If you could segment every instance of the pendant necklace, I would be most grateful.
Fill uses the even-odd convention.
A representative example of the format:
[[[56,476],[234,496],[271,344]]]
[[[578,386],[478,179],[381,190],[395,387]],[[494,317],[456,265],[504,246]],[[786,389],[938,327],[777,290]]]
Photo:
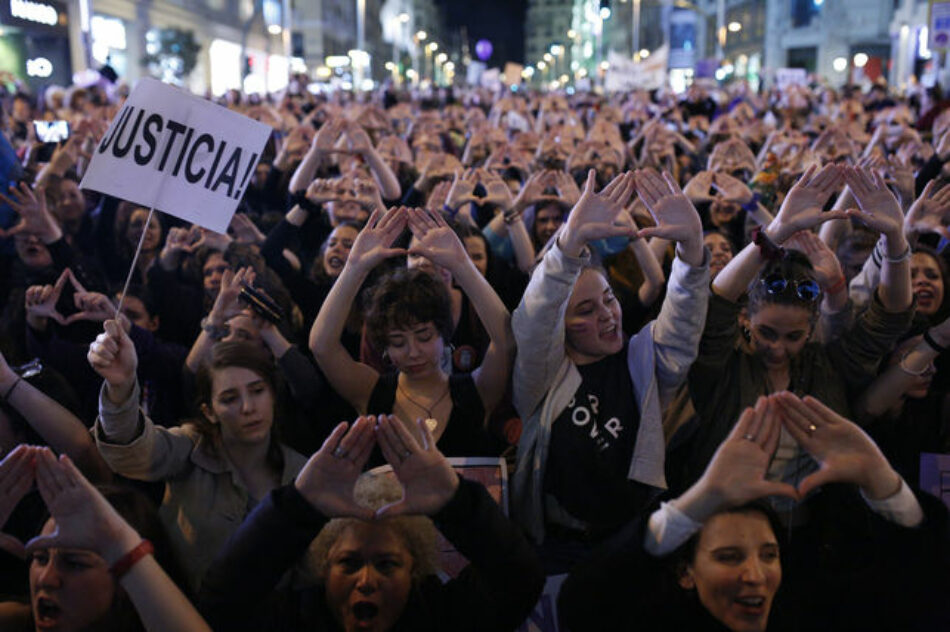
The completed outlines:
[[[420,409],[426,412],[427,417],[424,422],[430,433],[434,432],[438,425],[438,421],[433,417],[432,412],[450,392],[450,389],[447,387],[445,392],[429,407],[424,406],[412,398],[399,384],[397,379],[397,388],[409,402],[413,404]]]

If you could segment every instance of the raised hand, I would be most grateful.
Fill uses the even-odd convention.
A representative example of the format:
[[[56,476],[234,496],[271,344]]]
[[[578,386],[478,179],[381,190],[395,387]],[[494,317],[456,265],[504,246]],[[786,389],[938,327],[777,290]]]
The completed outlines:
[[[11,186],[9,190],[10,197],[0,193],[0,199],[10,206],[19,216],[19,221],[12,227],[8,229],[0,229],[0,237],[7,237],[26,232],[37,235],[45,244],[53,243],[62,237],[62,231],[58,223],[47,207],[44,187],[39,187],[34,191],[24,181],[16,188]]]
[[[486,194],[482,201],[483,204],[491,204],[496,206],[504,211],[509,209],[513,206],[513,201],[510,190],[507,184],[500,176],[495,173],[484,170],[482,172],[481,181],[486,190]]]
[[[344,130],[346,122],[343,118],[332,118],[325,122],[316,133],[313,140],[312,150],[323,154],[327,154],[333,152],[336,144]]]
[[[42,285],[30,286],[25,292],[25,304],[27,320],[32,328],[40,330],[44,329],[46,325],[46,319],[51,318],[61,325],[66,325],[66,319],[57,310],[56,305],[66,284],[70,279],[71,273],[67,267],[61,274],[54,285]]]
[[[408,211],[404,206],[385,211],[381,208],[374,209],[365,226],[359,233],[354,242],[347,260],[346,267],[357,267],[367,273],[387,258],[406,254],[406,250],[401,248],[393,248],[392,245],[407,226]]]
[[[845,179],[861,210],[850,209],[847,214],[860,220],[868,226],[890,238],[899,239],[903,237],[904,216],[899,203],[887,187],[883,177],[876,172],[857,168],[846,168],[845,173]]]
[[[803,449],[807,451],[819,464],[819,470],[811,474],[800,482],[797,490],[803,496],[820,486],[832,482],[851,483],[858,485],[869,499],[882,499],[897,493],[900,487],[900,478],[874,442],[861,428],[833,411],[816,399],[809,396],[801,399],[787,391],[772,396],[778,405],[784,426]]]
[[[931,180],[910,208],[905,219],[905,233],[935,233],[945,238],[950,239],[950,197],[950,186],[945,186],[935,192],[936,180]]]
[[[714,172],[706,170],[698,173],[689,180],[683,190],[688,199],[695,204],[697,203],[710,202],[715,198],[711,191],[714,180]]]
[[[464,204],[477,201],[474,191],[477,181],[475,169],[468,169],[464,171],[460,170],[456,172],[447,195],[446,205],[456,211]]]
[[[230,226],[234,233],[235,239],[238,243],[249,244],[261,244],[265,241],[266,237],[249,217],[243,213],[235,213],[232,219]]]
[[[343,199],[343,194],[338,187],[338,181],[335,179],[315,179],[308,187],[305,195],[308,200],[315,203],[325,203],[331,201],[337,201]]]
[[[120,403],[125,401],[132,392],[136,380],[137,356],[133,343],[121,325],[116,320],[107,320],[104,324],[104,331],[90,344],[87,359],[94,370],[106,381],[108,395],[113,402]]]
[[[325,517],[355,517],[370,521],[374,516],[373,511],[356,503],[353,497],[354,487],[371,453],[376,439],[374,429],[375,417],[360,416],[352,426],[343,422],[335,428],[317,452],[313,454],[299,473],[294,484],[302,496]]]
[[[799,499],[798,491],[791,485],[765,480],[770,461],[778,445],[781,432],[781,423],[775,404],[768,397],[760,397],[754,408],[746,408],[728,436],[720,445],[699,481],[674,503],[693,519],[700,522],[726,508],[738,506],[766,496],[775,495]]]
[[[28,493],[34,481],[34,468],[33,464],[35,449],[24,444],[20,444],[5,456],[0,463],[0,529],[5,524],[22,498]],[[0,548],[22,559],[26,554],[24,546],[18,539],[8,534],[0,533]]]
[[[435,185],[426,200],[425,208],[433,212],[441,212],[443,207],[447,205],[449,193],[453,184],[447,181],[443,181]]]
[[[800,231],[787,240],[787,245],[804,253],[812,265],[815,276],[821,288],[826,291],[844,278],[840,263],[836,256],[818,236],[809,231]]]
[[[821,211],[830,194],[834,193],[841,181],[842,172],[841,168],[829,163],[820,170],[814,165],[808,167],[786,196],[777,215],[768,228],[769,237],[780,245],[793,234],[802,230],[808,230],[821,223],[834,219],[844,219],[849,215],[844,211]]]
[[[94,322],[102,322],[116,316],[116,307],[110,299],[105,295],[97,292],[77,291],[74,295],[74,303],[78,311],[66,318],[66,325],[82,320]]]
[[[224,272],[218,294],[208,316],[212,324],[217,327],[223,327],[230,319],[244,311],[244,306],[239,299],[243,282],[252,285],[256,277],[256,273],[252,267],[246,267],[234,272],[229,269]]]
[[[680,188],[669,172],[664,172],[662,176],[651,170],[638,170],[635,177],[639,196],[656,222],[655,226],[642,229],[638,233],[640,237],[650,237],[654,236],[677,242],[680,259],[693,266],[702,265],[704,256],[701,220],[694,206]]]
[[[554,187],[558,190],[561,199],[567,204],[572,206],[576,204],[581,194],[580,190],[572,177],[568,173],[558,170],[549,172],[553,174]]]
[[[371,139],[362,126],[355,122],[350,122],[346,123],[345,134],[348,141],[350,151],[357,154],[364,155],[373,150]]]
[[[530,205],[535,204],[543,198],[543,191],[545,187],[545,183],[548,178],[548,171],[533,173],[524,183],[514,201],[513,207],[518,213],[522,212]]]
[[[96,552],[111,566],[140,542],[141,538],[111,505],[79,471],[68,457],[63,455],[58,458],[47,448],[34,448],[37,486],[56,526],[53,533],[35,537],[27,543],[26,549],[30,552],[51,548],[83,549]]]
[[[740,205],[748,204],[753,198],[753,194],[749,187],[739,180],[725,173],[714,173],[712,185],[725,201],[734,203]]]
[[[569,256],[579,257],[587,243],[594,240],[616,236],[633,237],[634,233],[630,226],[617,222],[618,215],[624,211],[624,207],[634,189],[633,175],[629,173],[624,173],[616,177],[599,193],[593,192],[596,184],[595,171],[591,169],[580,198],[571,211],[559,240],[562,251]]]
[[[159,262],[162,268],[167,271],[174,271],[176,270],[183,255],[193,250],[190,244],[189,234],[189,230],[181,227],[171,227],[166,237],[165,243],[159,255]]]
[[[451,500],[459,486],[458,476],[446,459],[436,447],[434,439],[424,419],[417,420],[417,425],[422,441],[421,445],[403,423],[394,416],[380,416],[376,429],[377,442],[404,490],[403,498],[376,511],[376,518],[411,514],[434,515]]]
[[[470,262],[463,245],[455,232],[440,213],[429,213],[423,209],[408,209],[408,225],[416,241],[409,249],[409,254],[425,257],[437,265],[453,270],[459,265]]]

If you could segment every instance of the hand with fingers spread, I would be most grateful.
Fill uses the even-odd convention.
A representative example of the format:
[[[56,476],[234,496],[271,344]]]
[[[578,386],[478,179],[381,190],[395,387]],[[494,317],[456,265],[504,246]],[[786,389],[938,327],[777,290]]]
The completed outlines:
[[[376,513],[377,518],[412,514],[435,515],[451,500],[459,486],[459,477],[437,447],[435,440],[424,420],[418,419],[416,424],[422,440],[421,444],[405,425],[394,416],[381,416],[376,427],[376,439],[384,456],[393,468],[394,473],[404,488],[404,494],[401,500],[381,508]]]
[[[847,217],[846,211],[822,211],[824,204],[837,189],[841,182],[842,176],[842,168],[829,164],[819,170],[815,165],[808,167],[796,183],[789,191],[782,203],[778,214],[769,226],[767,232],[772,240],[780,244],[798,231],[810,229],[823,222],[835,219],[843,219]]]
[[[873,499],[884,499],[900,491],[901,479],[874,442],[860,427],[836,413],[815,398],[808,396],[802,399],[787,391],[772,396],[781,414],[784,426],[801,447],[819,463],[819,469],[801,481],[798,488],[802,498],[817,487],[829,483],[851,483],[859,486],[867,497]]]
[[[486,190],[486,194],[482,200],[482,204],[488,204],[496,206],[503,211],[510,209],[513,205],[513,199],[507,183],[496,173],[485,170],[482,174],[481,181]]]
[[[684,193],[693,204],[712,202],[715,196],[711,191],[713,187],[715,173],[707,170],[698,173],[691,178],[683,189]]]
[[[408,252],[412,255],[416,255],[425,257],[437,265],[453,270],[459,265],[471,263],[465,249],[458,236],[440,213],[433,213],[420,209],[408,209],[408,225],[415,239]]]
[[[342,199],[343,193],[338,187],[338,179],[316,179],[307,187],[306,194],[306,198],[310,201],[317,204],[321,204]]]
[[[261,244],[265,241],[266,237],[252,220],[245,213],[235,213],[230,226],[234,233],[235,239],[238,243],[245,244]]]
[[[66,318],[66,325],[79,321],[103,322],[108,319],[115,318],[116,312],[116,306],[108,296],[97,292],[77,291],[74,295],[74,303],[78,311],[72,314]]]
[[[625,212],[624,208],[634,190],[633,174],[627,173],[620,174],[597,194],[594,190],[596,183],[596,171],[590,169],[586,180],[582,195],[571,211],[558,241],[562,251],[570,257],[579,257],[589,242],[599,239],[617,236],[633,237],[634,233],[629,226],[617,222],[618,214]]]
[[[52,533],[37,536],[26,544],[29,552],[50,548],[91,550],[99,555],[111,566],[142,540],[138,533],[125,521],[105,498],[83,476],[68,457],[64,455],[57,458],[49,448],[34,448],[37,486],[55,524],[55,528]]]
[[[311,150],[320,154],[328,154],[333,152],[337,142],[344,130],[346,122],[343,118],[332,118],[323,124],[319,129],[314,137]]]
[[[572,206],[576,204],[581,194],[580,190],[571,175],[563,171],[557,170],[553,172],[553,183],[559,194],[559,198],[566,204]]]
[[[904,216],[899,203],[887,186],[882,176],[878,172],[856,168],[846,168],[845,179],[855,198],[860,210],[853,209],[848,211],[848,215],[858,219],[871,228],[884,235],[891,241],[901,241],[903,237]]]
[[[115,403],[125,402],[132,393],[137,377],[136,373],[138,358],[133,342],[122,326],[116,320],[107,320],[104,324],[104,330],[90,345],[87,358],[91,366],[106,382],[106,394]]]
[[[60,239],[63,235],[61,227],[47,207],[45,192],[45,188],[41,186],[33,190],[23,181],[16,187],[11,186],[7,195],[0,193],[0,199],[12,208],[19,216],[19,221],[12,227],[8,229],[0,229],[0,237],[12,236],[22,233],[29,233],[37,236],[46,244],[50,244]]]
[[[375,420],[374,416],[361,416],[351,425],[342,422],[332,432],[317,452],[313,454],[299,473],[294,483],[295,487],[306,500],[323,515],[329,518],[340,517],[356,517],[370,521],[374,516],[373,511],[357,504],[353,497],[354,487],[376,443]]]
[[[479,199],[474,195],[474,189],[477,183],[477,178],[475,169],[467,169],[464,171],[457,171],[453,180],[447,196],[446,205],[456,211],[467,203],[475,202]]]
[[[425,208],[430,211],[435,212],[442,212],[443,208],[448,205],[449,194],[454,183],[444,181],[435,185],[426,200]]]
[[[234,272],[229,269],[224,272],[218,294],[208,315],[210,322],[216,327],[224,327],[230,319],[243,312],[245,305],[239,300],[243,282],[252,285],[257,275],[252,267],[246,267]]]
[[[840,282],[845,278],[837,257],[819,237],[810,231],[800,231],[787,240],[787,245],[792,248],[804,253],[812,265],[815,276],[822,290],[826,291]]]
[[[655,226],[642,229],[638,234],[641,238],[654,236],[677,242],[677,253],[683,261],[692,266],[701,266],[704,259],[704,250],[701,220],[694,206],[680,188],[669,172],[664,172],[662,176],[651,170],[637,170],[635,178],[639,196],[656,222]]]
[[[406,228],[408,217],[408,210],[404,207],[397,207],[385,211],[381,208],[374,209],[365,226],[359,233],[351,249],[346,266],[366,274],[387,258],[406,254],[405,248],[393,248],[393,244]]]
[[[550,179],[548,175],[551,171],[543,171],[532,174],[525,182],[521,188],[513,203],[512,210],[520,214],[528,207],[544,199],[543,192],[546,186],[546,182]]]
[[[364,156],[373,150],[372,142],[363,127],[355,122],[351,121],[346,124],[345,133],[349,148],[351,152]]]
[[[755,406],[744,411],[730,433],[717,450],[699,481],[673,503],[696,522],[701,522],[724,509],[741,505],[769,495],[785,496],[798,500],[798,491],[791,485],[765,480],[769,464],[779,442],[781,431],[781,422],[776,405],[768,397],[760,397]]]
[[[724,200],[730,202],[740,205],[747,205],[753,198],[753,194],[747,185],[730,175],[725,173],[715,173],[713,178],[712,185]]]
[[[21,443],[6,455],[0,463],[0,529],[4,526],[20,501],[30,490],[34,481],[34,462],[36,449]],[[0,548],[21,559],[27,555],[24,545],[16,538],[8,534],[0,533]]]
[[[189,230],[182,227],[171,227],[166,237],[165,243],[159,256],[159,263],[164,270],[171,272],[177,270],[182,257],[193,250],[190,243]]]
[[[931,180],[910,208],[904,223],[906,233],[913,234],[935,233],[950,240],[950,190],[950,186],[945,186],[937,190],[935,180]]]
[[[60,314],[56,307],[58,301],[66,284],[70,278],[70,272],[68,268],[63,271],[54,285],[37,285],[27,288],[25,295],[25,303],[27,322],[34,329],[38,331],[46,330],[47,319],[51,318],[61,325],[66,325],[66,318]]]

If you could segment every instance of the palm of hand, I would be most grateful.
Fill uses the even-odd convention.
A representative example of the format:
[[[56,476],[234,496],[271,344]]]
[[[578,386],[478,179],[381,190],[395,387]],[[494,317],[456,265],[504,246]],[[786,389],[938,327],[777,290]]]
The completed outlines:
[[[903,225],[904,217],[899,204],[891,192],[885,189],[879,189],[869,195],[855,196],[861,210],[868,214],[865,220],[871,227],[880,232],[887,232],[899,228]]]
[[[666,196],[657,202],[653,209],[658,226],[663,229],[664,238],[679,241],[684,241],[702,232],[701,221],[694,207],[684,193],[679,193]]]
[[[740,505],[760,497],[762,493],[754,484],[763,481],[771,457],[754,442],[742,439],[737,441],[728,440],[722,444],[720,450],[710,464],[704,477],[725,497],[730,506]]]
[[[835,255],[830,250],[824,249],[812,253],[808,253],[808,257],[812,264],[817,279],[822,287],[828,287],[842,276],[840,265]]]
[[[430,515],[441,509],[453,497],[455,490],[456,474],[440,454],[424,452],[415,455],[404,462],[399,469],[398,476],[404,487],[404,495],[405,513]]]
[[[434,228],[430,228],[424,235],[418,236],[418,243],[413,250],[429,259],[435,263],[444,267],[450,267],[453,263],[465,260],[466,254],[462,248],[457,236],[452,229],[447,226],[441,226]]]
[[[360,509],[353,499],[353,490],[360,471],[352,462],[345,458],[337,458],[327,454],[318,454],[313,457],[313,462],[307,466],[307,475],[298,486],[313,490],[306,494],[310,502],[325,516],[341,516],[352,515],[355,509]],[[310,481],[319,481],[319,485],[310,485]]]
[[[906,221],[908,225],[922,232],[935,232],[935,230],[943,226],[946,206],[934,200],[921,197],[911,208],[907,216]]]

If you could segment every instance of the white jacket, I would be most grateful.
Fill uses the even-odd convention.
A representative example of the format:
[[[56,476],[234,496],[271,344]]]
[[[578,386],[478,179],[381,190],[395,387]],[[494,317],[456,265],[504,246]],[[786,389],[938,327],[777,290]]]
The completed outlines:
[[[580,258],[568,257],[555,245],[546,254],[534,272],[520,304],[513,314],[512,325],[517,347],[514,375],[513,401],[523,423],[512,487],[515,517],[537,542],[543,542],[545,518],[543,484],[553,422],[567,406],[581,382],[580,373],[565,352],[564,316],[575,283],[590,257],[586,253]],[[658,318],[646,325],[628,341],[627,354],[628,366],[640,415],[640,423],[627,478],[660,488],[666,488],[664,469],[665,444],[661,420],[663,409],[684,379],[696,356],[706,317],[709,293],[709,254],[706,250],[702,266],[693,268],[676,257],[673,263],[665,299]]]

